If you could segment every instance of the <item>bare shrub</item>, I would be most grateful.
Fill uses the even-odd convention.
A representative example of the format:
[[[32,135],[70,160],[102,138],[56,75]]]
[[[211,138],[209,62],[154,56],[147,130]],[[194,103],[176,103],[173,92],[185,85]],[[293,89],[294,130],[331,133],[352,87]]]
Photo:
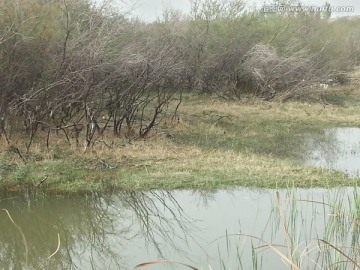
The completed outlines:
[[[222,97],[237,99],[248,93],[267,99],[285,100],[313,90],[309,85],[325,82],[331,75],[339,83],[346,80],[338,75],[350,69],[359,62],[358,22],[343,20],[329,22],[316,14],[277,14],[267,15],[257,12],[245,12],[243,0],[217,0],[193,1],[191,14],[187,17],[175,12],[166,12],[163,19],[150,24],[143,23],[138,20],[130,20],[115,10],[110,1],[101,2],[88,0],[71,1],[67,0],[44,1],[36,0],[0,1],[0,136],[11,146],[20,140],[28,151],[36,139],[49,147],[52,136],[60,136],[70,144],[84,145],[87,150],[110,131],[117,136],[144,138],[161,122],[171,101],[181,102],[181,94],[184,89],[217,94]]]
[[[307,51],[299,51],[290,56],[286,57],[278,55],[275,49],[267,45],[257,44],[247,52],[241,61],[236,75],[237,79],[236,86],[238,92],[243,93],[251,93],[264,98],[270,99],[280,95],[284,95],[288,96],[296,90],[311,84],[316,78],[315,65]]]
[[[88,0],[74,1],[55,1],[45,4],[36,0],[28,0],[26,5],[21,5],[16,2],[0,4],[8,8],[6,17],[13,29],[2,28],[0,55],[8,57],[1,68],[0,82],[5,86],[1,93],[0,122],[0,133],[11,145],[11,131],[22,135],[28,151],[37,135],[46,133],[46,144],[49,148],[50,137],[54,133],[62,133],[71,145],[71,134],[75,134],[76,143],[83,141],[86,149],[95,143],[98,138],[112,125],[113,130],[118,136],[122,132],[123,122],[126,123],[126,133],[136,130],[133,135],[143,138],[147,136],[150,130],[157,125],[175,93],[179,93],[183,67],[180,52],[176,47],[177,39],[170,36],[156,37],[131,42],[131,37],[136,35],[133,27],[121,14],[113,13],[108,6],[95,7]],[[33,14],[27,11],[37,12],[38,16],[27,18],[18,14]],[[50,25],[53,29],[47,28],[45,21],[55,18]],[[34,19],[33,25],[22,28],[24,24]]]
[[[106,109],[109,118],[113,123],[113,130],[115,134],[120,134],[124,123],[128,132],[137,126],[138,130],[138,135],[142,138],[146,136],[153,127],[157,125],[161,114],[171,100],[174,94],[181,92],[182,73],[184,69],[183,62],[176,48],[177,38],[173,38],[161,40],[154,39],[148,39],[145,43],[143,41],[129,45],[121,54],[119,60],[119,65],[110,76],[111,86],[107,88],[108,98]]]

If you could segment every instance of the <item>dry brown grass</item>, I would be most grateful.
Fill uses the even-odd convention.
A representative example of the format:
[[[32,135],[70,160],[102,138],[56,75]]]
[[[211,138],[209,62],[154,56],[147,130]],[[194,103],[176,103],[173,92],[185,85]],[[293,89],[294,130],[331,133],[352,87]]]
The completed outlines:
[[[50,148],[46,148],[45,137],[37,137],[28,153],[23,145],[19,144],[19,149],[27,160],[26,165],[11,147],[2,141],[0,147],[0,154],[3,161],[2,167],[10,166],[2,176],[5,182],[16,183],[29,181],[36,184],[47,174],[50,179],[42,186],[54,189],[71,190],[103,189],[104,185],[124,189],[222,188],[232,186],[284,187],[293,186],[303,187],[345,185],[353,183],[342,174],[305,166],[277,154],[274,148],[280,145],[272,144],[279,138],[293,137],[304,128],[319,130],[323,128],[335,126],[359,126],[360,111],[357,106],[349,103],[345,106],[341,106],[319,103],[291,102],[285,103],[265,102],[249,98],[245,102],[225,101],[213,97],[190,94],[186,94],[178,113],[179,118],[175,121],[171,121],[171,115],[165,119],[161,127],[153,131],[146,140],[113,137],[111,133],[99,137],[92,148],[85,149],[82,144],[76,146],[75,139],[71,139],[70,146],[61,135],[52,134]]]

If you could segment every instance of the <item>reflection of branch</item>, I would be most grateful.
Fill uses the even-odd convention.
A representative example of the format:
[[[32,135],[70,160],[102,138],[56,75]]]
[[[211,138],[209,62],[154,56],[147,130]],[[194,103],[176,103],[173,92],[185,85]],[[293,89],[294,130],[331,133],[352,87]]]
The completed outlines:
[[[192,220],[176,201],[177,197],[173,193],[164,191],[144,192],[132,192],[128,191],[115,194],[95,194],[85,200],[80,200],[75,196],[68,200],[61,198],[47,199],[39,204],[38,201],[32,205],[33,211],[27,211],[23,204],[25,200],[20,202],[20,215],[13,219],[8,215],[13,225],[8,224],[15,234],[16,239],[10,234],[0,234],[0,242],[4,244],[0,248],[1,257],[0,268],[8,269],[21,267],[27,267],[34,270],[49,269],[96,269],[108,262],[112,265],[111,269],[131,269],[135,265],[124,266],[125,260],[121,251],[123,245],[127,244],[130,238],[141,241],[153,252],[157,255],[156,259],[167,258],[168,251],[174,251],[189,259],[192,254],[188,252],[189,240],[196,238],[193,231],[197,229]],[[51,217],[51,223],[56,224],[56,227],[46,225],[49,230],[43,231],[38,229],[34,220],[43,220],[43,216]],[[28,265],[25,265],[24,243],[28,254]],[[27,228],[35,228],[28,232],[22,224],[27,224]],[[16,231],[15,227],[22,232],[23,239]],[[36,240],[33,246],[30,242],[29,237]],[[45,211],[35,211],[39,207]],[[57,234],[57,243],[48,240],[55,240]],[[86,253],[90,258],[82,256]],[[14,223],[20,224],[21,228]],[[6,199],[2,198],[1,203]],[[70,207],[72,211],[67,211]],[[25,240],[29,240],[28,245]],[[17,265],[13,266],[16,261]]]
[[[25,260],[27,266],[28,263],[28,248],[26,239],[24,233],[23,233],[21,228],[15,223],[7,209],[3,209],[7,214],[9,218],[14,225],[19,231],[22,236],[25,249]]]
[[[59,250],[61,242],[60,241],[60,235],[58,232],[57,236],[58,234],[58,245],[55,251],[41,263],[39,265],[36,269],[39,269],[42,265],[43,267],[44,263],[54,256]]]
[[[154,246],[159,254],[163,257],[162,251],[157,240],[157,236],[169,243],[174,243],[174,237],[184,240],[187,244],[187,238],[191,236],[187,224],[183,224],[189,222],[183,210],[176,200],[170,192],[151,192],[147,193],[141,192],[129,192],[127,196],[124,197],[127,206],[131,208],[138,219],[143,232],[148,241]],[[182,231],[182,235],[176,234],[177,226]],[[176,250],[181,251],[178,247],[173,246]],[[167,234],[170,232],[174,233],[171,235]],[[167,215],[168,212],[170,216]]]

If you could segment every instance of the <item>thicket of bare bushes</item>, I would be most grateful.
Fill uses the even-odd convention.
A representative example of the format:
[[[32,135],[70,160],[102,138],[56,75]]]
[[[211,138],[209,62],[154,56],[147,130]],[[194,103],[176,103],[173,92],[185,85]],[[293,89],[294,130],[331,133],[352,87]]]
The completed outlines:
[[[85,0],[18,0],[10,1],[0,0],[0,134],[7,143],[14,144],[14,135],[22,135],[28,149],[39,134],[48,147],[53,133],[62,134],[69,143],[84,143],[86,148],[92,145],[106,131],[110,130],[116,135],[146,137],[151,129],[158,125],[171,101],[180,102],[182,90],[214,93],[227,98],[240,98],[244,94],[250,93],[266,99],[283,99],[291,98],[305,88],[360,64],[360,22],[348,20],[327,21],[318,14],[265,14],[260,11],[245,12],[243,0],[194,0],[191,14],[186,16],[174,11],[168,11],[157,22],[146,24],[138,20],[131,20],[119,12],[107,1],[101,5]]]
[[[334,81],[341,81],[340,76],[353,67],[360,64],[359,59],[359,43],[355,41],[360,33],[360,20],[354,21],[343,19],[332,21],[325,19],[321,13],[296,14],[280,14],[256,12],[247,13],[241,9],[245,6],[238,5],[234,12],[230,12],[232,3],[237,1],[226,1],[220,8],[217,4],[222,1],[202,1],[206,3],[201,9],[201,1],[196,1],[197,5],[188,24],[187,32],[189,45],[187,68],[192,71],[193,88],[206,92],[215,92],[224,97],[231,98],[239,98],[244,94],[251,93],[266,99],[272,99],[285,100],[299,95],[302,91],[317,83],[321,83],[330,79]],[[214,18],[207,14],[213,14]]]
[[[26,148],[29,149],[36,136],[41,133],[48,147],[52,133],[62,133],[68,142],[85,143],[85,147],[91,146],[104,131],[112,129],[115,135],[125,134],[132,136],[134,132],[139,137],[145,137],[152,127],[156,126],[168,104],[181,89],[182,73],[184,69],[181,53],[174,45],[177,37],[161,36],[136,38],[135,27],[120,14],[111,12],[111,6],[96,7],[86,0],[74,1],[54,1],[25,0],[12,2],[2,2],[1,41],[0,54],[2,58],[0,69],[1,101],[0,107],[1,119],[0,131],[3,138],[10,144],[13,135],[25,134]]]

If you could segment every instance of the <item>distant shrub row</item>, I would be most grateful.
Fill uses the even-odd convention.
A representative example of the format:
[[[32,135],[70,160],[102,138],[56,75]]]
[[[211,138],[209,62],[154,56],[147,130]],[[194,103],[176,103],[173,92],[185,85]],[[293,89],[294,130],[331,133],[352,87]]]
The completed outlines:
[[[272,14],[259,11],[244,12],[244,2],[237,0],[220,1],[214,0],[194,1],[191,14],[186,16],[170,10],[160,20],[149,24],[128,18],[106,2],[102,5],[86,0],[16,0],[10,1],[0,0],[0,134],[10,145],[13,134],[24,133],[27,139],[26,147],[29,148],[39,132],[47,134],[47,146],[52,132],[63,133],[70,143],[70,136],[83,140],[88,148],[105,130],[111,130],[118,135],[131,132],[140,137],[145,137],[152,128],[158,124],[169,103],[174,100],[179,101],[182,90],[214,93],[227,98],[240,98],[244,94],[253,94],[266,99],[277,97],[291,98],[301,89],[351,68],[360,63],[360,21],[340,19],[331,21],[324,19],[320,13],[300,14]]]

